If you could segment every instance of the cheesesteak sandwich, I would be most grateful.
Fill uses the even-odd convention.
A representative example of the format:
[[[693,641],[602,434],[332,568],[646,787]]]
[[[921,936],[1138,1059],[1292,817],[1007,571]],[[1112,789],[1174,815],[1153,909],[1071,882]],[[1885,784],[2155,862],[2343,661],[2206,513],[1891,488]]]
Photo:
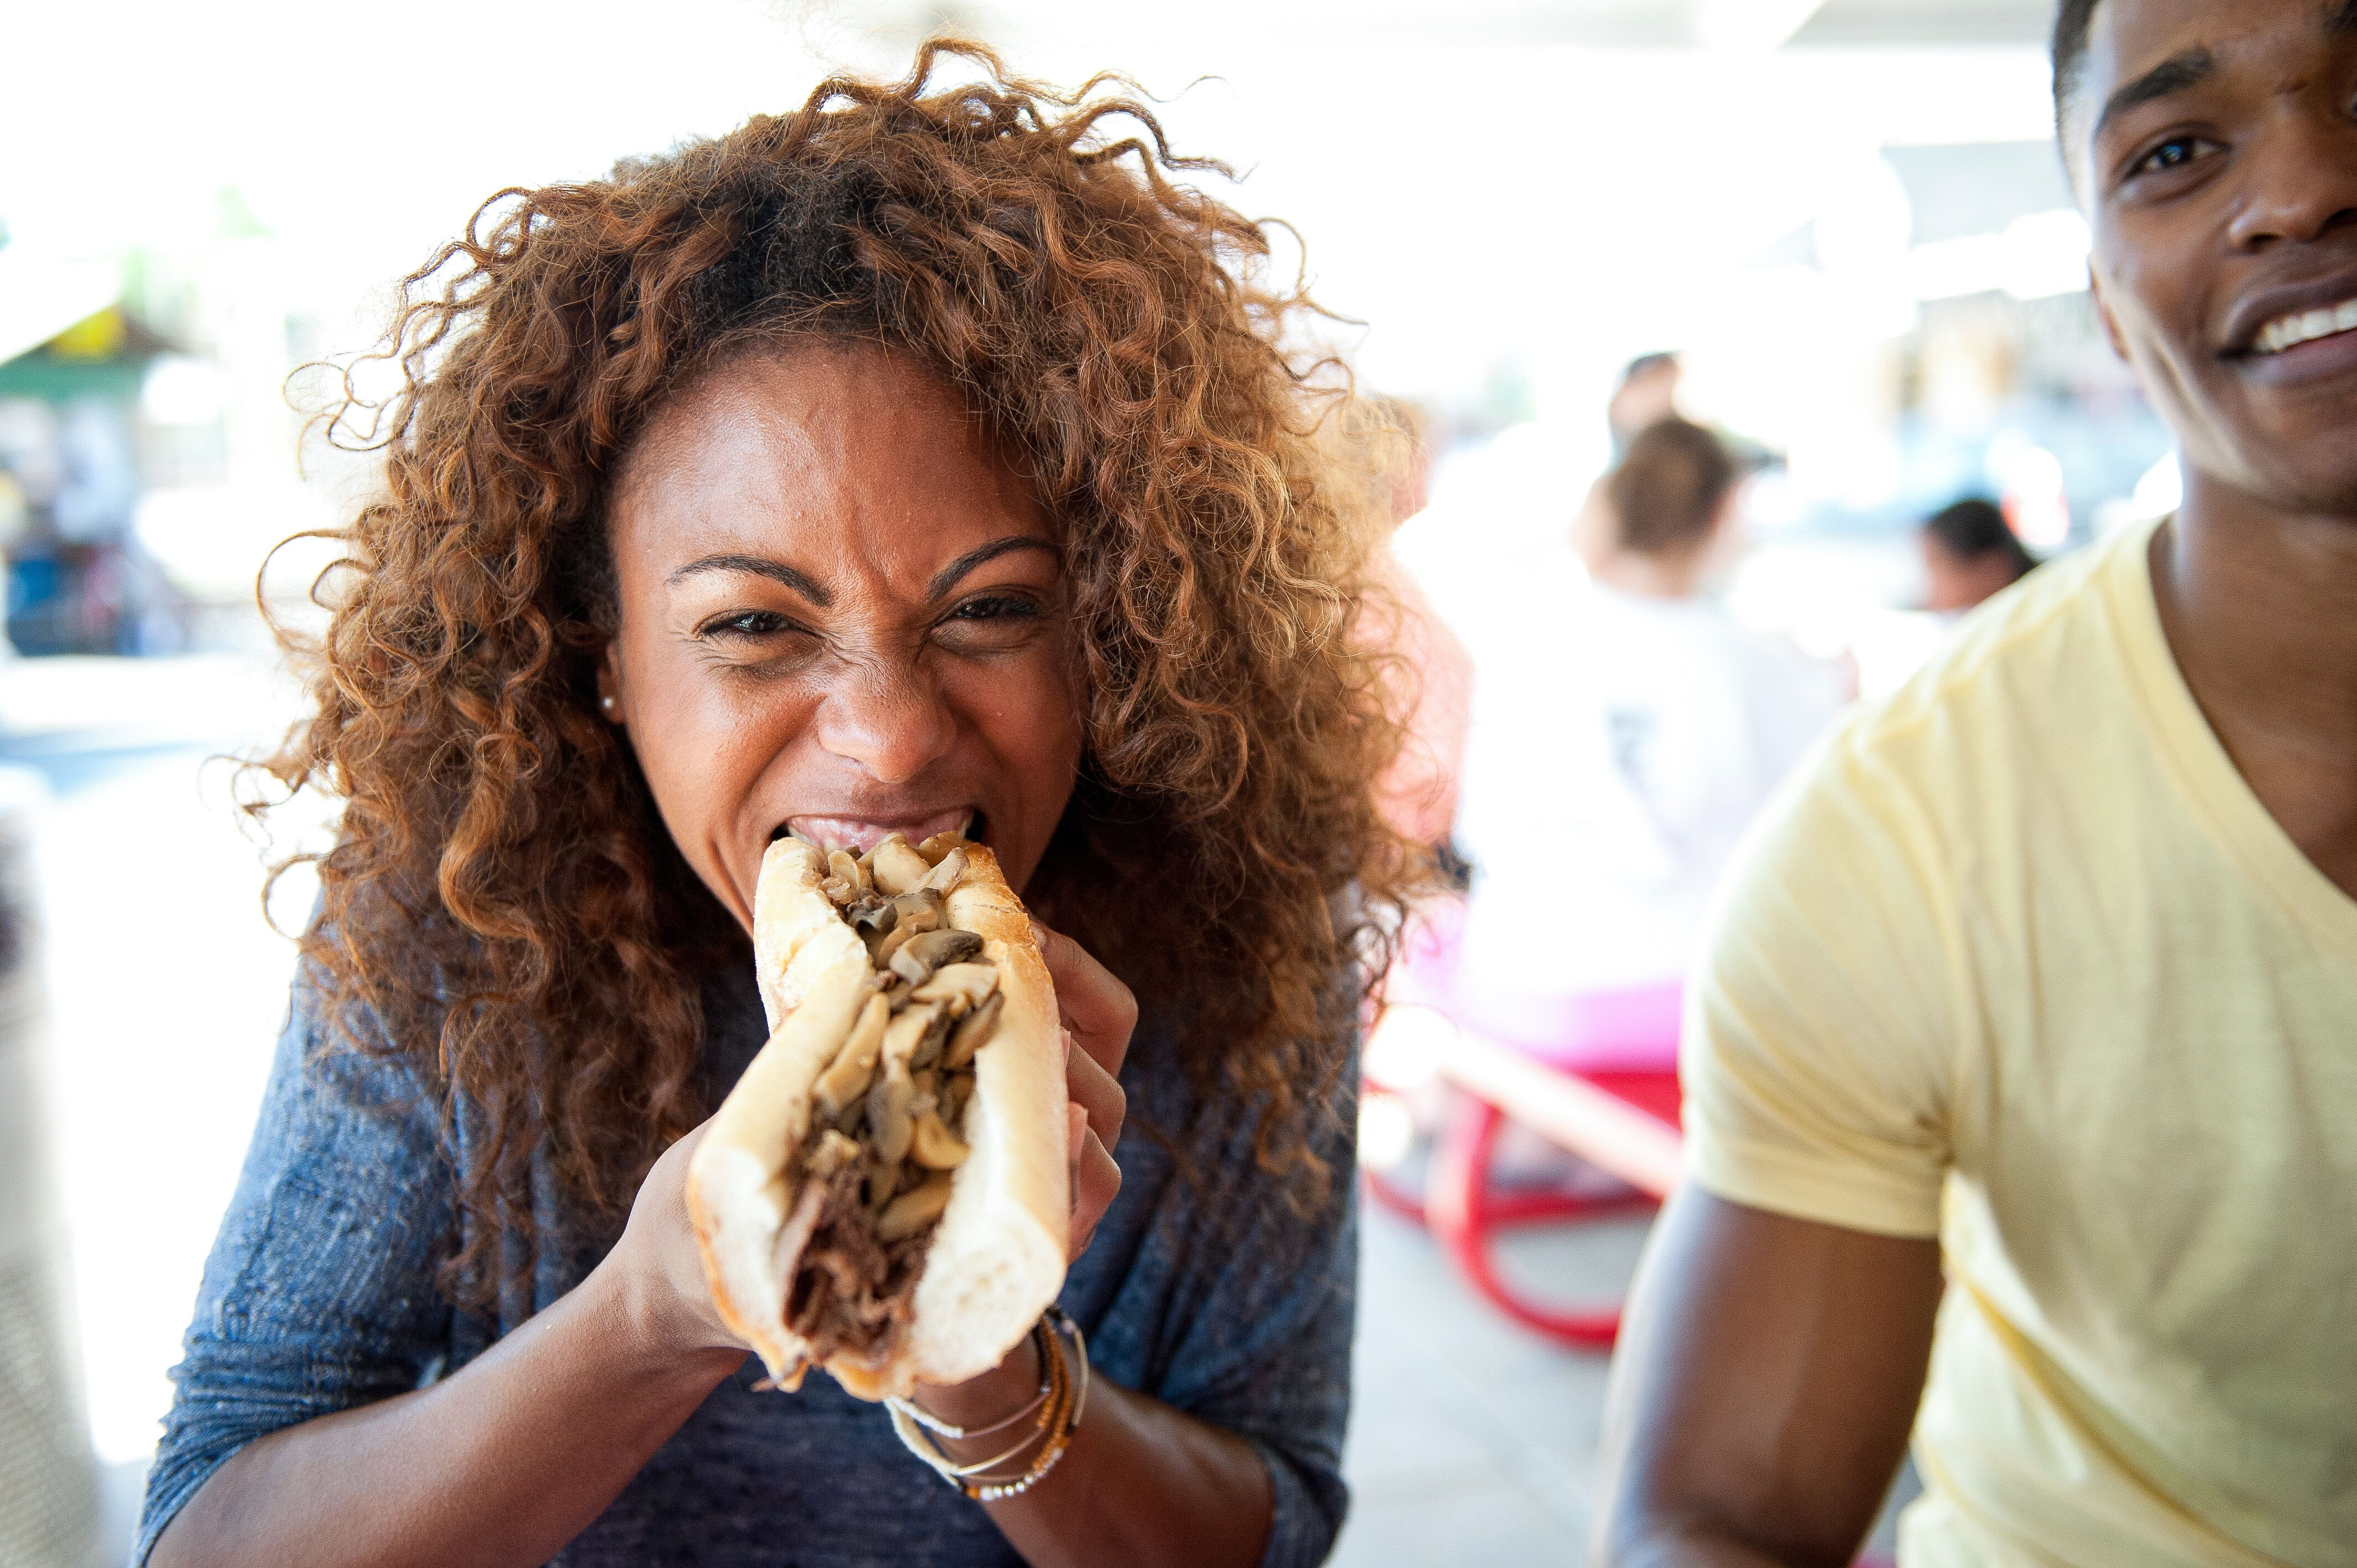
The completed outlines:
[[[1063,1278],[1069,1208],[1064,1067],[1054,991],[1025,913],[988,848],[946,833],[912,846],[896,832],[862,855],[781,837],[766,852],[756,896],[756,964],[771,1036],[722,1105],[691,1162],[686,1197],[716,1304],[726,1322],[761,1356],[774,1385],[792,1391],[813,1363],[863,1400],[906,1395],[917,1380],[956,1382],[994,1368],[1054,1302]]]

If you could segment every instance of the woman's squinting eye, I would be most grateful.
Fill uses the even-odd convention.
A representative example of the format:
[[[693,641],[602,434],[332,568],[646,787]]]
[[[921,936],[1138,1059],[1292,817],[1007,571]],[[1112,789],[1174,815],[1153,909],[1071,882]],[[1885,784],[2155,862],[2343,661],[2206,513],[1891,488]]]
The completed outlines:
[[[1037,618],[1041,613],[1040,607],[1028,598],[1007,596],[985,596],[959,604],[951,613],[950,619],[972,622],[985,622]]]
[[[735,612],[714,618],[698,628],[698,636],[730,639],[759,639],[793,628],[795,623],[789,618],[773,611],[748,610]]]

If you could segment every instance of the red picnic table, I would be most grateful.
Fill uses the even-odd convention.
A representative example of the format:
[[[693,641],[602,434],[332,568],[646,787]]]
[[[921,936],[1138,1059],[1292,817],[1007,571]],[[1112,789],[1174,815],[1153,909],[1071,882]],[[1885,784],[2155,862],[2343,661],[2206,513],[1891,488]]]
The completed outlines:
[[[1444,918],[1412,934],[1387,988],[1387,1004],[1371,1036],[1371,1058],[1404,1008],[1431,1015],[1415,1020],[1426,1065],[1458,1093],[1435,1143],[1421,1197],[1371,1167],[1367,1185],[1376,1201],[1426,1226],[1476,1291],[1512,1318],[1559,1343],[1607,1351],[1618,1335],[1620,1303],[1568,1308],[1534,1301],[1503,1278],[1493,1251],[1501,1232],[1535,1226],[1586,1222],[1657,1208],[1676,1184],[1681,1167],[1680,1093],[1675,1064],[1679,991],[1675,985],[1562,997],[1539,1009],[1501,1009],[1467,993],[1457,974],[1454,921]],[[1627,1185],[1628,1190],[1595,1197],[1557,1190],[1519,1191],[1500,1184],[1495,1168],[1499,1134],[1511,1120]],[[1395,1092],[1372,1071],[1364,1087],[1372,1097]]]

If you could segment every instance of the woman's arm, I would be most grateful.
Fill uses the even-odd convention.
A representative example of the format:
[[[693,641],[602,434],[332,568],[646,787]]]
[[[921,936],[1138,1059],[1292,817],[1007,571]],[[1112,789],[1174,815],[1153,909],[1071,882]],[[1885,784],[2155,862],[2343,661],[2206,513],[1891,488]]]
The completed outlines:
[[[643,1185],[623,1240],[583,1283],[464,1369],[433,1386],[287,1427],[246,1445],[212,1475],[163,1532],[148,1562],[155,1568],[262,1563],[522,1568],[544,1563],[596,1517],[744,1358],[716,1325],[688,1320],[680,1305],[703,1294],[683,1197],[686,1160],[701,1131],[669,1150]]]
[[[1271,1525],[1272,1501],[1268,1473],[1257,1452],[1241,1437],[1100,1379],[1092,1385],[1083,1422],[1061,1460],[1041,1482],[1019,1497],[986,1505],[994,1521],[1032,1568],[1072,1568],[1113,1563],[1146,1568],[1167,1563],[1192,1568],[1248,1568],[1260,1561]],[[923,1401],[931,1412],[955,1425],[985,1425],[1024,1403],[1038,1387],[1036,1353],[1028,1342],[997,1371]],[[943,1440],[940,1446],[954,1460],[974,1463],[1005,1448],[1008,1439],[1002,1435],[964,1442]]]

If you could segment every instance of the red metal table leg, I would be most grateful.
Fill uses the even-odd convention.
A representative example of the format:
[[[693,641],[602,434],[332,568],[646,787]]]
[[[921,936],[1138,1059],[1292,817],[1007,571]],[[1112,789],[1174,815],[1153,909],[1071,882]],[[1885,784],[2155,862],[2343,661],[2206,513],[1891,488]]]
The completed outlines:
[[[1487,1102],[1468,1095],[1436,1148],[1424,1208],[1430,1228],[1475,1289],[1511,1318],[1555,1341],[1584,1349],[1609,1350],[1617,1335],[1620,1310],[1560,1311],[1532,1304],[1506,1283],[1498,1271],[1492,1252],[1494,1232],[1513,1224],[1596,1217],[1629,1209],[1627,1199],[1587,1200],[1559,1194],[1516,1197],[1492,1194],[1489,1182],[1497,1137],[1508,1118]]]

